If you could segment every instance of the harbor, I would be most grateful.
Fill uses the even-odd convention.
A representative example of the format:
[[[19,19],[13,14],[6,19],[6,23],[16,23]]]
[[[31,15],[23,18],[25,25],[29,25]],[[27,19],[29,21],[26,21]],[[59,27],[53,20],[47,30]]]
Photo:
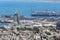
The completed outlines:
[[[60,40],[60,0],[0,0],[0,40]]]
[[[0,33],[1,37],[0,35],[0,40],[60,40],[59,36],[60,38],[60,20],[59,22],[60,18],[55,19],[53,18],[37,18],[33,17],[35,18],[31,17],[33,18],[27,18],[22,16],[18,16],[20,15],[16,12],[13,16],[14,17],[6,16],[8,15],[4,16],[6,17],[0,18]]]

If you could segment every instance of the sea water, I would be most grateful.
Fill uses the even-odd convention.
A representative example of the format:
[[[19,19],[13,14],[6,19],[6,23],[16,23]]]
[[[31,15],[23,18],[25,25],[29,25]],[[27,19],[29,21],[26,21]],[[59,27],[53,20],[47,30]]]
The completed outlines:
[[[33,9],[35,11],[43,11],[47,10],[51,11],[60,12],[60,3],[58,2],[0,2],[0,17],[4,16],[5,15],[12,15],[16,12],[14,11],[18,11],[20,16],[21,15],[22,15],[26,17],[31,17],[31,9]],[[43,15],[42,17],[44,17]]]

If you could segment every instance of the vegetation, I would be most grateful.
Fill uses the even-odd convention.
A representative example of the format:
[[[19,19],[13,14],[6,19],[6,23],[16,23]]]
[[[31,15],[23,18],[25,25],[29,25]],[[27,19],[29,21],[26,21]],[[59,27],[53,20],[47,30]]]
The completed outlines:
[[[21,34],[18,34],[20,33],[16,34],[17,36]]]
[[[29,28],[23,27],[25,28],[20,28],[20,30],[31,30],[33,29]]]
[[[34,31],[36,31],[36,33],[39,33],[39,28],[38,27],[34,27],[33,30]]]
[[[19,31],[21,29],[17,27],[17,31]]]
[[[44,32],[48,35],[50,35],[52,34],[48,32]]]
[[[25,28],[17,28],[17,31],[21,30],[25,31],[24,30],[34,31],[36,33],[40,32],[39,31],[39,27],[28,28],[24,27]]]

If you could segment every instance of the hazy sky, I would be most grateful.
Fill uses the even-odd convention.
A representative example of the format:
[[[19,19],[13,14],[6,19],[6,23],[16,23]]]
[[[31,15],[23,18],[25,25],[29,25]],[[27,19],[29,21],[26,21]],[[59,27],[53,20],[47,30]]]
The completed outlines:
[[[58,1],[59,3],[60,0],[0,0],[1,1],[18,1],[22,2],[20,1],[25,2],[57,2]]]

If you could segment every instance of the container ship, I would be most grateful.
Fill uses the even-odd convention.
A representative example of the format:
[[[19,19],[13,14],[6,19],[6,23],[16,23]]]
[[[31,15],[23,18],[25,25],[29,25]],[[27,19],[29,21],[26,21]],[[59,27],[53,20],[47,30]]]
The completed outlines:
[[[56,17],[56,16],[59,17],[60,15],[60,13],[52,11],[45,11],[39,12],[41,11],[37,12],[33,11],[32,12],[31,16],[35,17],[36,16],[48,16],[53,17],[51,16]]]

